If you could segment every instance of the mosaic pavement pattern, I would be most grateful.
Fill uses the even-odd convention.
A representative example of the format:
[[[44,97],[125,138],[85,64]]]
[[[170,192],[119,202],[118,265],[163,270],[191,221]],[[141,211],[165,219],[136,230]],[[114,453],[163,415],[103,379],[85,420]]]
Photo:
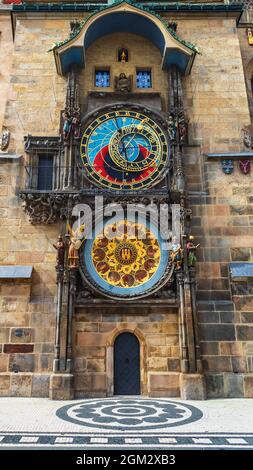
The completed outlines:
[[[157,399],[98,399],[65,406],[57,410],[56,415],[61,419],[81,425],[107,429],[132,431],[169,427],[173,427],[199,420],[203,415],[201,411],[197,408],[187,404]]]
[[[104,435],[93,435],[85,433],[80,434],[70,433],[58,434],[60,433],[0,433],[0,449],[5,447],[26,448],[57,448],[100,449],[104,448],[119,449],[143,449],[147,448],[154,449],[185,449],[189,448],[194,449],[253,449],[253,434],[225,434],[219,433],[215,434],[203,433],[185,433],[175,434],[177,433],[166,434],[152,433],[152,435],[131,433]]]
[[[46,399],[4,399],[0,407],[0,449],[104,449],[171,449],[253,449],[253,428],[246,423],[252,422],[251,418],[253,411],[253,400],[227,400],[190,403],[175,399],[144,398],[138,397],[114,397],[110,398],[87,399],[68,402],[53,402]]]

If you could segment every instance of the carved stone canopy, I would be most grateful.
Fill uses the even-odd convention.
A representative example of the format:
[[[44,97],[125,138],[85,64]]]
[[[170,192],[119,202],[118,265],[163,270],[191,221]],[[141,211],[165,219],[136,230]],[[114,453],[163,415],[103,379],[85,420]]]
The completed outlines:
[[[62,75],[66,74],[74,64],[83,67],[85,62],[86,50],[93,42],[104,35],[119,32],[131,33],[140,35],[148,39],[152,42],[160,49],[162,60],[162,69],[168,69],[173,65],[178,66],[182,73],[187,74],[190,72],[197,50],[195,46],[185,41],[181,40],[171,28],[167,28],[165,24],[154,14],[144,8],[140,8],[125,1],[101,9],[95,14],[91,15],[82,25],[78,33],[73,37],[53,46],[53,48],[57,72]]]

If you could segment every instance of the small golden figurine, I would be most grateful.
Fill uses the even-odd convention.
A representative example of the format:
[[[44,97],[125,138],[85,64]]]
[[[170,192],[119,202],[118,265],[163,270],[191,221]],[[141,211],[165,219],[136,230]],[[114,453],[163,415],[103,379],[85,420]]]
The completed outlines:
[[[81,247],[85,239],[84,235],[85,225],[83,224],[81,225],[74,231],[69,224],[67,226],[68,232],[70,235],[70,240],[68,252],[68,263],[70,268],[77,268],[79,265],[79,258],[78,251]]]
[[[252,28],[247,28],[247,32],[248,40],[249,45],[253,45],[253,33]]]
[[[123,63],[128,62],[128,53],[127,49],[123,48],[119,50],[118,59],[119,61]]]

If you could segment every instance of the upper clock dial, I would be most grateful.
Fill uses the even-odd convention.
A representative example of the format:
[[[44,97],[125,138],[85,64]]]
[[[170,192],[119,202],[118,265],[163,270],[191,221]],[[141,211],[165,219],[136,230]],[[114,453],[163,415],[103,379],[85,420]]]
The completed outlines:
[[[81,146],[81,158],[86,169],[88,178],[96,185],[113,189],[136,189],[147,188],[158,182],[162,174],[166,170],[168,159],[168,147],[166,135],[158,123],[157,123],[147,115],[141,112],[132,111],[127,109],[119,109],[117,110],[102,114],[93,121],[85,130],[82,137]]]

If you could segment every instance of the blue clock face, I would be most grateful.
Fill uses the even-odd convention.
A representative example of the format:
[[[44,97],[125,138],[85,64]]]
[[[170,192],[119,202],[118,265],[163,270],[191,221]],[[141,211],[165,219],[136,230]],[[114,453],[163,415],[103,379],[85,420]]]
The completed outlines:
[[[147,115],[143,113],[133,111],[124,108],[102,114],[95,119],[85,130],[82,137],[81,146],[81,156],[88,178],[96,185],[113,189],[136,189],[147,188],[158,182],[167,169],[169,156],[167,138],[160,125]]]

